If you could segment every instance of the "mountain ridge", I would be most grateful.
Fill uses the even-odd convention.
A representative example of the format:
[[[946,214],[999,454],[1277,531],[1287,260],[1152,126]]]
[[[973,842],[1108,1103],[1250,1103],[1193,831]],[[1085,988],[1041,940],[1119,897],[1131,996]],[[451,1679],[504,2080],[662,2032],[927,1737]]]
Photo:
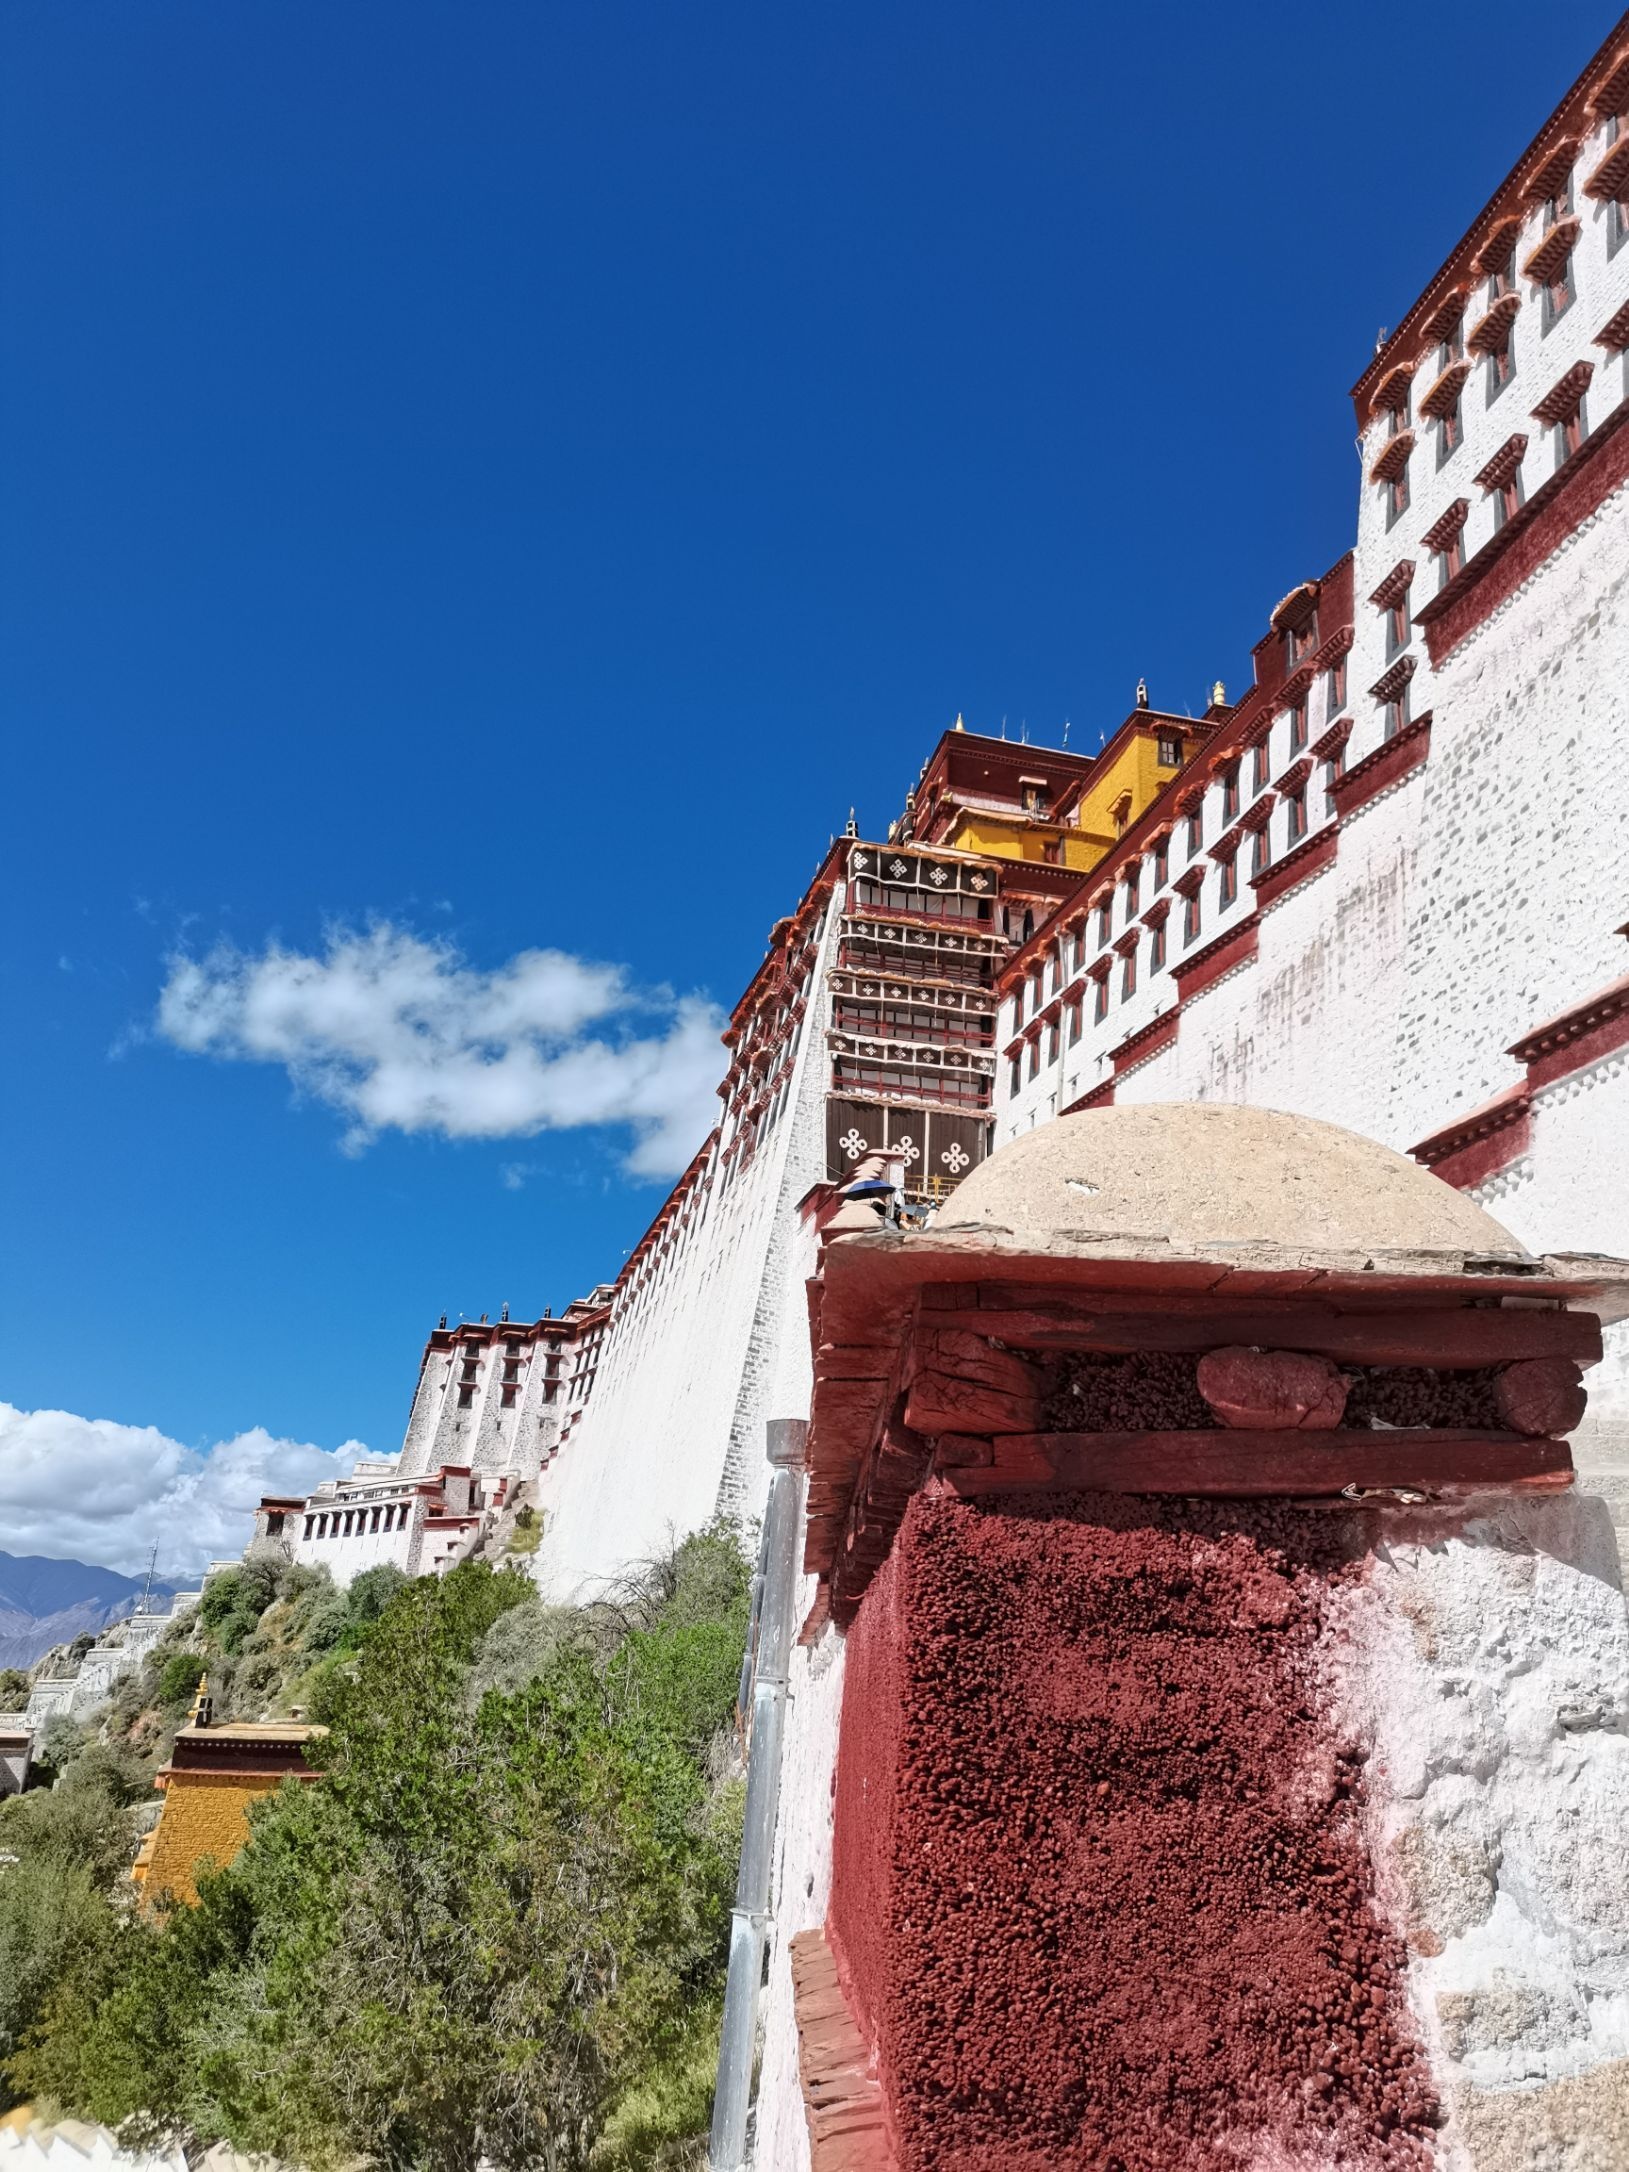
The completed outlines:
[[[73,1559],[13,1555],[0,1550],[0,1666],[27,1668],[54,1647],[86,1634],[95,1635],[134,1611],[148,1580]],[[155,1577],[151,1586],[153,1596],[164,1600],[183,1586]]]

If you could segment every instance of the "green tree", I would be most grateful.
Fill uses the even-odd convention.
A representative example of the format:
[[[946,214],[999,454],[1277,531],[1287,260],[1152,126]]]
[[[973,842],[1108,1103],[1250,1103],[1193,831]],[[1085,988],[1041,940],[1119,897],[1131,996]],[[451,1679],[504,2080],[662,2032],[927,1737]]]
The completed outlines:
[[[191,2135],[326,2168],[538,2167],[547,2172],[611,2172],[669,2162],[705,2128],[727,1940],[740,1788],[715,1783],[720,1736],[730,1725],[747,1612],[747,1570],[730,1532],[693,1538],[612,1607],[542,1621],[525,1578],[474,1563],[396,1591],[346,1664],[328,1660],[332,1732],[316,1754],[318,1783],[290,1782],[254,1815],[251,1842],[231,1869],[202,1881],[200,1904],[99,1945],[68,1971],[12,2070],[15,2082],[108,2123],[175,2120]],[[483,1671],[504,1684],[472,1698],[469,1683]],[[534,1620],[519,1638],[506,1625],[523,1610]],[[528,1647],[538,1671],[521,1682]]]

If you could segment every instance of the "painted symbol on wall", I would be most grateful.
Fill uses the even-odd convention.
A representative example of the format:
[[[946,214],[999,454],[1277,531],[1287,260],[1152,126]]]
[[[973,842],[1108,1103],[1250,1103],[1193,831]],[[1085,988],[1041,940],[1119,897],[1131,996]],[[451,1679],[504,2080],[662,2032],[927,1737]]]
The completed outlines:
[[[983,892],[989,885],[989,879],[983,873],[975,873],[970,879],[970,886],[976,891]]]
[[[893,1149],[901,1155],[907,1166],[915,1164],[921,1157],[921,1152],[909,1135],[902,1135],[892,1143]]]
[[[969,1166],[971,1158],[959,1143],[955,1143],[941,1154],[941,1161],[950,1171],[953,1176],[959,1176],[965,1168]]]
[[[942,866],[935,866],[931,872],[930,879],[935,885],[941,887],[950,879],[948,871]]]
[[[839,1139],[838,1143],[846,1152],[851,1160],[856,1159],[867,1150],[867,1141],[859,1134],[856,1126],[851,1125],[849,1131]]]
[[[898,878],[908,872],[908,863],[898,858],[889,863],[889,872]]]

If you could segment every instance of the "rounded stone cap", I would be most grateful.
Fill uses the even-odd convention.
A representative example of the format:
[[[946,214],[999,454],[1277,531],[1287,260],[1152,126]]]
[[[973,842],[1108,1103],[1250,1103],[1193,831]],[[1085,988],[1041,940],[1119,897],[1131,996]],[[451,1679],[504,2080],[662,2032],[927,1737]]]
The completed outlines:
[[[1210,1102],[1113,1106],[1054,1119],[1000,1149],[966,1178],[938,1216],[938,1228],[988,1227],[1039,1240],[1059,1236],[1165,1239],[1177,1248],[1251,1242],[1324,1251],[1443,1250],[1524,1257],[1524,1248],[1489,1214],[1420,1164],[1368,1138],[1322,1121],[1268,1109]]]

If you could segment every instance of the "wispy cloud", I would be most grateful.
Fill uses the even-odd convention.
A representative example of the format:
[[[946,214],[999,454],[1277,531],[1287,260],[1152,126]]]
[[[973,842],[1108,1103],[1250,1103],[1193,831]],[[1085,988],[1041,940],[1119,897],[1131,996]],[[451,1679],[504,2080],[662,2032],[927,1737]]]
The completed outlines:
[[[133,1574],[143,1568],[156,1541],[160,1572],[175,1578],[196,1573],[211,1558],[238,1554],[252,1535],[252,1512],[262,1492],[308,1490],[325,1479],[345,1476],[366,1448],[353,1440],[332,1451],[274,1436],[259,1426],[200,1450],[188,1447],[154,1427],[88,1418],[60,1410],[24,1411],[0,1401],[0,1530],[6,1551],[78,1559]]]
[[[526,950],[493,971],[476,967],[451,943],[382,920],[362,929],[333,927],[316,954],[270,944],[254,953],[223,943],[201,957],[172,956],[157,1010],[157,1030],[175,1046],[203,1056],[282,1065],[296,1085],[349,1118],[342,1144],[358,1152],[383,1130],[493,1139],[532,1136],[547,1130],[619,1124],[633,1131],[629,1170],[648,1177],[680,1170],[714,1119],[723,1017],[705,998],[634,987],[622,969],[551,950]]]

